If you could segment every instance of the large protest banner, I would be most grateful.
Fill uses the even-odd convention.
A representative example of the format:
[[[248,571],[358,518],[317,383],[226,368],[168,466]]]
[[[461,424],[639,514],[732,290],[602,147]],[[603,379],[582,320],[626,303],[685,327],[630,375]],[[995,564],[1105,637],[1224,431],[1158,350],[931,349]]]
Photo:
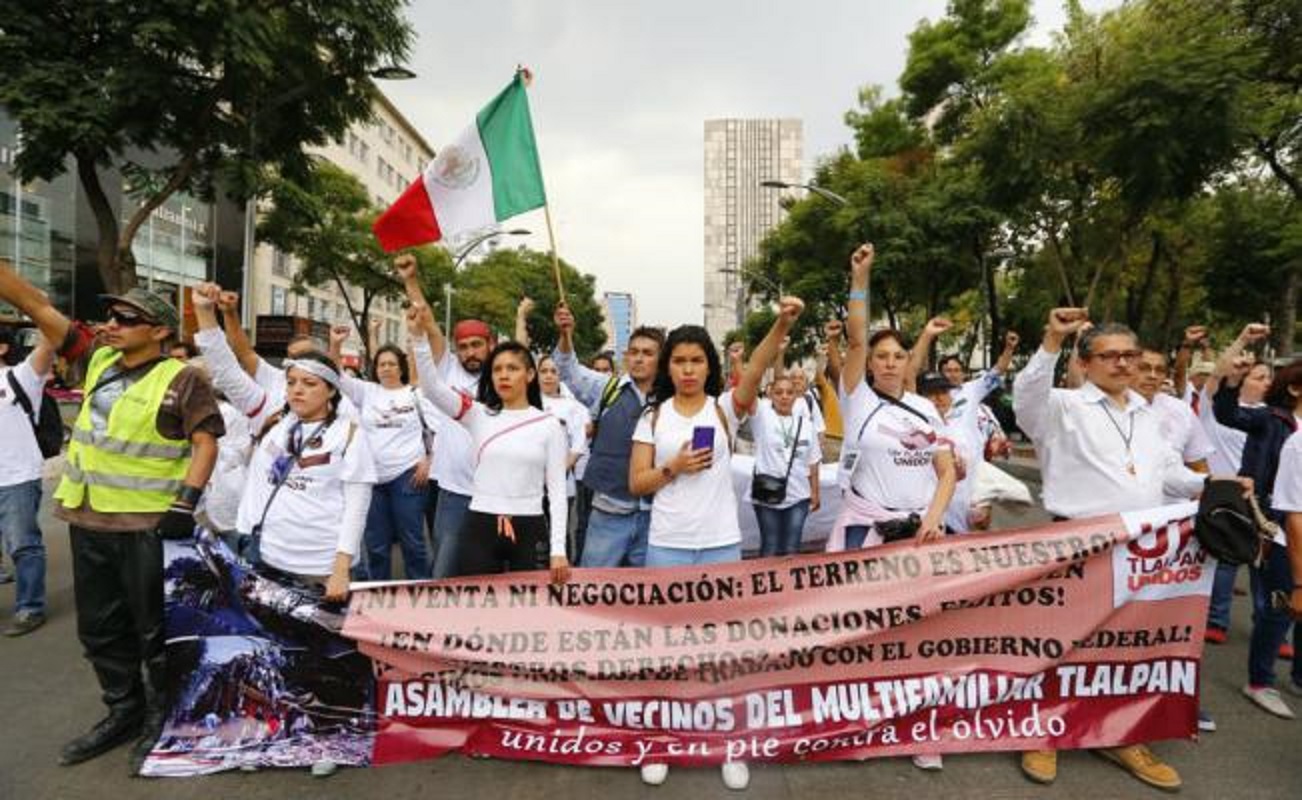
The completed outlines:
[[[698,766],[727,760],[776,761],[852,759],[913,753],[1096,747],[1195,735],[1202,628],[1215,565],[1193,538],[1187,505],[1034,528],[842,553],[754,561],[692,570],[578,570],[565,586],[548,586],[545,573],[375,586],[354,591],[345,614],[324,609],[306,594],[235,567],[202,567],[219,555],[206,545],[174,560],[237,585],[196,591],[192,576],[168,587],[186,601],[169,605],[169,656],[180,655],[174,704],[167,731],[147,766],[148,774],[190,774],[250,764],[379,764],[434,757],[450,751],[577,764],[633,766],[649,761]],[[253,621],[237,634],[218,632],[238,615]]]

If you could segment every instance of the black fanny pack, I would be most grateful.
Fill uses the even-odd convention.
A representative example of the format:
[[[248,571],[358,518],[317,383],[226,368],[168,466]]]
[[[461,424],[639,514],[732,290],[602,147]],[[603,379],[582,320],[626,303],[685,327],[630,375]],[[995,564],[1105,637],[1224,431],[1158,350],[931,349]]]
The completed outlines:
[[[911,513],[909,516],[875,523],[874,527],[886,544],[914,537],[920,528],[922,518],[916,513]]]

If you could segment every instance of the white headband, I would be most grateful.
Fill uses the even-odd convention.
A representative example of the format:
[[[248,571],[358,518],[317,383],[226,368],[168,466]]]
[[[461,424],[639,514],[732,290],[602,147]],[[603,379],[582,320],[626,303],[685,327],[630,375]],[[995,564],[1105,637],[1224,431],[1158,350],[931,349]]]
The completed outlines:
[[[289,359],[282,362],[286,372],[291,368],[297,368],[307,372],[325,381],[335,388],[339,387],[340,379],[339,374],[326,364],[310,359]]]

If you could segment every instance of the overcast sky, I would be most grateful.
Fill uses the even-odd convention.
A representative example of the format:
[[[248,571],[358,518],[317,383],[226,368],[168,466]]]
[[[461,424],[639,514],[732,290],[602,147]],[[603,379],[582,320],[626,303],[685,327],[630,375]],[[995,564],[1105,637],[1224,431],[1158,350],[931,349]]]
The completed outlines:
[[[859,86],[876,82],[895,95],[907,48],[907,35],[921,19],[943,16],[945,0],[750,0],[477,0],[471,3],[432,3],[415,0],[407,10],[418,38],[410,64],[418,79],[383,84],[386,91],[435,149],[449,142],[510,78],[518,62],[536,73],[530,101],[561,256],[598,278],[598,291],[628,291],[636,295],[641,321],[667,325],[701,321],[703,245],[703,121],[723,117],[794,117],[803,120],[806,177],[818,159],[853,141],[842,116],[855,103]],[[1064,19],[1061,0],[1034,0],[1035,42],[1044,42]],[[545,222],[539,210],[512,222],[537,232],[530,245],[546,249]],[[1086,0],[1087,9],[1116,5],[1115,0]]]

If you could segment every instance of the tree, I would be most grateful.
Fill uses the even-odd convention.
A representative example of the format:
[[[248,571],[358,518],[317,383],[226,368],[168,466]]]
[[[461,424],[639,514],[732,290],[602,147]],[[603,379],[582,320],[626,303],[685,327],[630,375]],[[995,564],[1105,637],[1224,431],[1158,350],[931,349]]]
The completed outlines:
[[[296,287],[334,284],[342,295],[369,361],[368,338],[371,306],[379,298],[400,298],[403,293],[402,285],[392,277],[391,259],[380,247],[370,228],[380,211],[372,205],[367,190],[357,178],[327,161],[314,161],[304,179],[277,178],[269,185],[273,206],[259,224],[258,238],[299,259],[300,267],[293,277]],[[424,282],[446,282],[452,274],[451,258],[442,248],[424,247],[414,250]],[[356,304],[348,287],[355,287],[361,294],[360,304]]]
[[[481,318],[497,331],[505,333],[513,331],[518,302],[527,295],[536,305],[528,318],[528,328],[533,349],[538,352],[551,352],[558,337],[552,317],[559,300],[549,253],[522,248],[502,249],[465,268],[456,276],[453,306],[456,318]],[[575,349],[582,358],[590,356],[603,349],[606,339],[602,326],[602,311],[595,297],[595,280],[592,275],[582,274],[562,258],[560,265],[568,302],[577,323],[574,335]]]
[[[303,145],[321,145],[344,134],[351,122],[368,117],[374,88],[367,75],[380,66],[402,61],[411,45],[412,31],[401,15],[402,0],[316,0],[274,4],[219,0],[198,3],[150,0],[128,3],[88,3],[75,0],[44,0],[38,3],[8,3],[0,31],[0,56],[7,65],[0,86],[0,101],[19,122],[22,146],[13,166],[20,180],[50,179],[62,173],[71,157],[98,229],[97,264],[105,288],[116,293],[136,284],[132,240],[153,211],[179,190],[210,198],[219,183],[239,200],[252,196],[260,189],[262,166],[274,165],[281,174],[303,178],[308,167]],[[105,169],[121,172],[129,195],[139,203],[122,225],[103,184]]]

